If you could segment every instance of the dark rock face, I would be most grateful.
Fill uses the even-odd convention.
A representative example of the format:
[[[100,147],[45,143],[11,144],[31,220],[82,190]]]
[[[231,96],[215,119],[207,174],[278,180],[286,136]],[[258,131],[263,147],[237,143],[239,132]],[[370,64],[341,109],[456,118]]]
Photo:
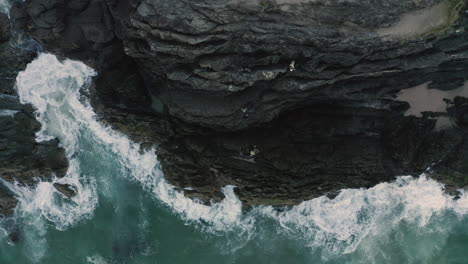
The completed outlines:
[[[74,187],[68,184],[64,184],[54,183],[53,186],[64,195],[69,198],[76,196],[76,191]]]
[[[32,0],[18,4],[12,11],[16,27],[25,30],[49,51],[85,61],[100,72],[95,84],[95,105],[104,121],[140,142],[158,145],[158,153],[167,181],[182,188],[191,187],[185,194],[206,200],[220,198],[219,188],[227,184],[236,184],[239,197],[248,204],[291,204],[324,194],[332,195],[343,188],[369,187],[402,174],[418,175],[431,166],[435,177],[455,187],[462,187],[466,184],[468,148],[466,141],[467,108],[463,86],[468,76],[468,14],[464,0],[411,0],[361,1],[265,0],[243,1],[198,0],[194,1],[152,0]],[[444,107],[441,111],[420,110],[412,116],[415,106],[399,99],[399,93],[426,83],[428,88],[454,93],[458,96],[440,100]],[[450,125],[440,126],[444,120]]]
[[[124,54],[121,41],[116,38],[114,20],[111,16],[106,1],[96,0],[54,0],[50,1],[30,1],[23,3],[16,3],[11,10],[15,28],[20,31],[27,31],[30,36],[39,41],[45,47],[46,51],[61,56],[82,60],[100,72],[96,82],[102,103],[114,106],[124,106],[128,108],[136,107],[141,105],[146,106],[150,104],[150,99],[146,95],[146,91],[133,60]]]
[[[426,45],[426,41],[408,41],[402,44],[397,41],[383,41],[378,32],[380,28],[399,19],[402,14],[412,9],[430,6],[434,1],[423,1],[417,5],[412,1],[385,2],[368,4],[359,1],[339,2],[330,1],[323,5],[315,1],[298,1],[302,4],[280,5],[273,1],[227,1],[175,1],[162,0],[158,1],[138,1],[132,13],[127,1],[121,1],[113,8],[117,23],[123,28],[118,36],[122,39],[128,55],[134,58],[140,67],[151,94],[165,104],[170,115],[189,122],[221,130],[231,131],[270,121],[282,112],[310,104],[314,100],[326,99],[375,100],[390,93],[387,89],[395,89],[396,83],[390,86],[386,83],[400,75],[410,72],[433,73],[440,63],[451,60],[449,54],[444,54],[438,49]],[[411,86],[408,82],[420,80],[401,81],[402,88]]]
[[[58,145],[57,140],[39,143],[35,141],[35,133],[39,131],[41,126],[34,116],[32,106],[21,104],[14,88],[15,80],[18,72],[24,69],[27,63],[34,58],[34,52],[30,48],[27,39],[21,40],[20,36],[10,31],[10,22],[6,15],[0,14],[0,121],[0,179],[11,182],[17,181],[19,184],[33,186],[38,179],[46,180],[55,175],[60,178],[66,174],[68,163],[63,150]],[[15,195],[0,182],[0,216],[11,215],[16,204]]]

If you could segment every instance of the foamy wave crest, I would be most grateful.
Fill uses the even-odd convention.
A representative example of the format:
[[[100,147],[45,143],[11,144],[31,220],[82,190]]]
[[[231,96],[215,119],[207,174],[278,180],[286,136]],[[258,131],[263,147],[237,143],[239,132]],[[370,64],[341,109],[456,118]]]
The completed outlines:
[[[96,73],[81,62],[66,60],[60,63],[54,55],[42,54],[29,65],[26,70],[19,75],[17,80],[18,90],[22,102],[33,104],[37,109],[38,120],[44,125],[38,135],[39,139],[59,138],[70,160],[70,170],[65,178],[56,180],[78,187],[78,196],[72,199],[75,203],[56,202],[57,193],[52,187],[52,183],[42,183],[34,190],[19,188],[16,192],[20,194],[22,208],[27,211],[40,210],[46,218],[56,223],[60,221],[66,223],[63,228],[75,222],[82,217],[91,215],[97,203],[96,184],[86,179],[100,175],[81,176],[79,160],[73,154],[79,152],[78,143],[84,137],[101,151],[109,151],[115,154],[121,173],[130,180],[138,182],[159,201],[178,213],[187,221],[204,222],[210,231],[236,230],[249,231],[254,230],[256,219],[261,218],[277,221],[277,231],[288,236],[303,239],[304,243],[313,249],[321,249],[325,258],[355,252],[366,238],[381,236],[393,231],[402,223],[409,223],[415,228],[425,229],[434,218],[450,211],[461,216],[468,214],[468,195],[464,194],[456,201],[443,191],[443,185],[423,175],[417,179],[408,176],[400,177],[393,183],[383,183],[369,189],[345,189],[335,198],[320,197],[279,212],[268,205],[254,208],[249,214],[242,214],[242,203],[235,195],[233,186],[227,186],[222,189],[226,199],[210,206],[199,203],[186,197],[164,180],[154,149],[141,153],[140,145],[133,142],[125,136],[98,122],[88,99],[81,95],[80,89],[86,90],[86,84]],[[69,218],[68,213],[74,216]]]
[[[30,215],[41,216],[54,223],[58,230],[63,230],[81,220],[90,218],[97,204],[96,183],[92,180],[88,180],[80,179],[76,161],[72,160],[69,169],[68,174],[63,178],[56,178],[49,182],[39,182],[35,188],[4,182],[5,185],[16,194],[19,202],[16,212],[17,216],[26,216]],[[75,196],[71,198],[67,198],[54,187],[54,183],[68,184],[75,187],[78,191]]]
[[[17,195],[20,203],[17,211],[21,214],[38,214],[55,223],[57,229],[64,229],[80,220],[91,216],[97,204],[96,186],[93,181],[87,179],[80,174],[79,161],[73,157],[76,151],[80,130],[77,125],[81,125],[80,120],[76,119],[82,109],[75,107],[79,102],[80,88],[86,85],[95,74],[94,70],[81,63],[68,60],[62,63],[55,56],[48,54],[43,54],[28,65],[25,71],[19,73],[16,80],[17,90],[22,104],[32,104],[36,109],[35,113],[38,121],[42,124],[42,128],[37,134],[37,141],[58,138],[66,151],[67,156],[70,160],[68,172],[63,178],[55,179],[51,182],[39,182],[37,186],[32,189],[26,186],[13,185],[9,186]],[[71,198],[66,198],[54,188],[53,183],[68,184],[76,188],[77,194]]]
[[[9,13],[9,12],[11,5],[9,1],[7,0],[0,0],[0,11],[1,13],[5,13],[5,14]]]
[[[182,193],[175,191],[173,186],[169,185],[165,180],[160,169],[154,149],[141,153],[139,144],[134,143],[125,136],[98,122],[88,99],[81,96],[80,89],[87,91],[86,83],[96,74],[93,70],[81,62],[69,60],[61,62],[52,54],[41,54],[38,58],[28,65],[26,70],[18,75],[17,80],[18,92],[23,103],[31,103],[37,110],[37,117],[43,126],[37,136],[39,140],[46,140],[56,137],[60,139],[61,144],[65,149],[68,157],[74,161],[73,155],[77,150],[80,135],[89,134],[95,143],[115,153],[119,158],[122,174],[126,176],[131,180],[140,182],[146,190],[154,194],[157,199],[167,205],[188,221],[202,221],[209,224],[213,230],[224,230],[239,226],[239,223],[250,224],[250,220],[242,220],[242,205],[240,201],[235,195],[232,186],[226,186],[223,190],[226,199],[209,207],[185,197]],[[79,173],[69,173],[66,178],[60,180],[68,183],[75,184],[79,183]],[[60,210],[52,210],[53,206],[45,206],[47,218],[53,220]],[[49,194],[41,193],[41,201],[53,198]],[[95,204],[95,199],[91,199],[96,191],[88,191],[91,204]],[[37,189],[45,188],[50,183],[41,183]],[[43,203],[28,203],[33,207],[39,206]],[[86,207],[87,216],[91,207]],[[80,185],[82,189],[77,192],[83,192],[84,185]],[[86,184],[86,188],[95,189]],[[44,192],[52,190],[47,188]],[[79,165],[75,169],[79,171]]]
[[[12,5],[15,1],[19,2],[20,1],[25,1],[23,0],[0,0],[0,13],[4,13],[9,15],[10,10]]]
[[[307,245],[313,249],[321,249],[325,258],[354,252],[365,237],[380,237],[393,231],[403,222],[410,224],[415,228],[424,229],[432,219],[450,211],[454,212],[461,216],[468,213],[468,196],[464,194],[459,200],[455,200],[444,192],[443,185],[423,175],[418,178],[407,176],[398,177],[394,183],[382,183],[370,189],[345,189],[335,198],[320,197],[312,200],[306,201],[283,212],[277,212],[271,207],[261,207],[256,209],[259,214],[276,219],[281,225],[281,232],[285,232],[303,239]]]
[[[86,258],[88,263],[93,264],[106,264],[108,263],[102,256],[98,255],[92,255],[94,256],[89,256]]]

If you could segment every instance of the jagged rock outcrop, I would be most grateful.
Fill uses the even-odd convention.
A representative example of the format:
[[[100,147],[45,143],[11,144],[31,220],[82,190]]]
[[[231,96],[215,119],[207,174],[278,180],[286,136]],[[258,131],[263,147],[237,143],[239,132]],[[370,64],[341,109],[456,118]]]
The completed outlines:
[[[35,139],[35,133],[39,131],[41,126],[34,116],[34,109],[29,105],[22,105],[14,88],[16,77],[19,71],[23,70],[34,57],[34,50],[30,49],[33,43],[26,39],[22,39],[20,34],[10,31],[10,22],[5,14],[0,14],[0,179],[10,182],[17,182],[22,185],[33,186],[37,181],[50,179],[54,176],[61,177],[65,175],[68,167],[68,163],[63,149],[58,146],[58,141],[54,140],[38,143]],[[16,205],[15,195],[0,181],[0,217],[11,215]]]
[[[112,11],[119,27],[118,37],[122,39],[128,55],[135,58],[157,104],[160,100],[166,107],[169,114],[188,122],[223,130],[237,130],[269,121],[282,112],[320,101],[332,99],[353,100],[365,100],[371,104],[392,93],[387,89],[407,88],[433,77],[405,78],[405,75],[430,75],[440,70],[439,65],[453,61],[451,55],[444,52],[447,47],[438,47],[420,36],[436,33],[439,27],[447,26],[443,22],[409,36],[396,32],[380,33],[389,25],[396,22],[405,14],[411,15],[416,8],[430,16],[433,3],[455,5],[447,8],[457,9],[454,1],[421,1],[417,4],[413,1],[379,1],[370,3],[366,1],[175,1],[161,0],[157,1],[135,1],[138,5],[128,6],[130,1],[118,1]],[[443,20],[448,24],[456,14],[444,9]]]
[[[12,10],[16,28],[26,31],[49,51],[65,56],[82,60],[96,68],[99,73],[95,83],[95,105],[105,121],[138,141],[158,145],[159,158],[168,181],[186,190],[186,194],[206,200],[220,197],[219,188],[227,184],[236,185],[240,198],[249,204],[290,204],[328,193],[332,195],[343,188],[369,187],[400,174],[419,174],[431,166],[435,172],[434,176],[456,187],[465,186],[467,143],[465,93],[464,85],[468,75],[468,14],[464,0],[315,1],[311,0],[198,0],[194,1],[170,0],[31,0],[17,5]],[[411,100],[430,93],[431,89],[447,92],[446,101],[443,96],[433,103],[443,105],[437,111]],[[401,95],[413,87],[421,87],[409,96]]]

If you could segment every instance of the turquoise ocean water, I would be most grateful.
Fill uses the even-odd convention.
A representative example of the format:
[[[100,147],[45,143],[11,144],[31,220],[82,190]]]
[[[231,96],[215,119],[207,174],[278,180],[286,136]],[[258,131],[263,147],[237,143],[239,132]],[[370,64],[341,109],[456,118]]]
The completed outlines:
[[[37,109],[36,114],[43,127],[37,136],[37,141],[58,137],[71,163],[66,177],[53,182],[72,184],[78,189],[78,195],[70,199],[57,192],[49,182],[40,182],[35,190],[14,184],[7,184],[19,197],[20,203],[12,219],[5,219],[0,222],[0,263],[45,263],[49,264],[82,263],[309,263],[468,263],[468,196],[464,195],[457,201],[443,193],[441,184],[422,176],[418,178],[402,176],[392,183],[383,183],[368,190],[343,190],[339,196],[332,200],[322,197],[305,202],[292,208],[279,211],[267,206],[260,206],[243,213],[241,203],[234,194],[232,185],[222,189],[226,197],[221,203],[206,206],[186,198],[165,181],[153,150],[145,151],[123,135],[98,122],[85,94],[90,81],[97,73],[79,61],[60,61],[52,54],[42,54],[17,76],[17,89],[22,103],[30,103]],[[6,233],[13,229],[20,230],[19,243],[12,243]]]

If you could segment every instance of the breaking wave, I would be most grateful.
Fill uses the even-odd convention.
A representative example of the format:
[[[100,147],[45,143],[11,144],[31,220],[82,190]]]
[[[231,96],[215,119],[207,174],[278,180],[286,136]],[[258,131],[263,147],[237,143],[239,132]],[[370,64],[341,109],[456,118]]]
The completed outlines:
[[[156,198],[183,216],[187,220],[208,222],[213,230],[224,230],[237,226],[242,216],[242,205],[239,199],[234,195],[233,186],[227,186],[222,189],[226,198],[219,203],[209,206],[197,202],[187,198],[181,193],[176,191],[164,179],[154,149],[149,150],[142,153],[139,144],[134,143],[125,136],[99,123],[87,97],[81,95],[87,92],[87,85],[92,77],[96,75],[95,71],[81,62],[69,60],[61,62],[53,54],[40,54],[17,78],[17,89],[22,103],[31,103],[36,109],[37,118],[43,126],[37,135],[37,140],[42,141],[58,138],[68,157],[71,161],[70,169],[65,178],[56,181],[78,187],[78,198],[72,198],[74,202],[72,207],[64,207],[53,202],[50,192],[54,192],[50,183],[41,183],[35,191],[23,191],[21,202],[22,208],[30,209],[39,207],[47,218],[63,228],[65,223],[69,225],[74,223],[82,217],[88,216],[98,202],[94,184],[80,184],[84,178],[80,173],[79,163],[75,156],[79,149],[79,144],[83,137],[102,147],[101,152],[107,148],[118,156],[122,174],[131,177],[130,180],[136,180],[148,191],[154,194]],[[62,220],[65,215],[70,215],[70,219]],[[96,178],[100,175],[88,175]]]
[[[405,223],[422,230],[431,224],[438,217],[448,213],[462,216],[468,214],[468,196],[463,193],[460,199],[455,200],[444,192],[443,185],[423,175],[418,178],[407,176],[398,177],[394,183],[382,183],[370,189],[345,189],[334,199],[322,197],[307,201],[293,207],[279,211],[270,206],[258,206],[243,215],[241,201],[234,194],[234,186],[227,186],[223,188],[225,199],[218,203],[208,206],[185,197],[165,181],[154,149],[142,152],[139,144],[134,143],[125,136],[98,122],[87,97],[82,95],[87,93],[87,85],[96,73],[93,69],[80,62],[70,60],[60,61],[52,54],[41,54],[17,77],[17,87],[22,103],[30,103],[37,109],[36,116],[43,126],[37,135],[38,141],[58,137],[70,161],[70,167],[66,177],[50,182],[41,182],[34,190],[16,185],[9,186],[20,198],[20,205],[17,211],[24,213],[38,213],[53,223],[59,229],[64,229],[84,219],[91,217],[98,203],[97,185],[95,179],[100,175],[86,175],[80,166],[80,142],[87,141],[101,152],[110,151],[118,157],[121,174],[129,180],[137,182],[159,202],[169,207],[187,221],[203,223],[208,231],[219,231],[240,230],[250,235],[245,239],[251,239],[254,232],[263,220],[273,220],[277,233],[291,238],[303,240],[305,245],[314,250],[321,250],[323,258],[352,253],[357,251],[360,245],[369,244],[363,241],[370,237],[385,236]],[[63,197],[52,187],[55,182],[73,185],[77,190],[77,196],[70,199]],[[96,263],[100,262],[93,257],[87,261]]]
[[[344,189],[335,199],[330,199],[324,196],[304,202],[284,212],[278,212],[270,207],[259,208],[259,213],[278,220],[282,228],[286,232],[302,238],[306,245],[314,249],[322,249],[325,257],[353,253],[366,237],[382,236],[396,230],[402,222],[411,224],[414,228],[423,230],[432,220],[449,212],[449,211],[461,216],[468,214],[468,196],[463,193],[460,199],[455,200],[444,192],[443,185],[422,175],[418,179],[410,176],[402,176],[392,183],[382,183],[370,189]]]

